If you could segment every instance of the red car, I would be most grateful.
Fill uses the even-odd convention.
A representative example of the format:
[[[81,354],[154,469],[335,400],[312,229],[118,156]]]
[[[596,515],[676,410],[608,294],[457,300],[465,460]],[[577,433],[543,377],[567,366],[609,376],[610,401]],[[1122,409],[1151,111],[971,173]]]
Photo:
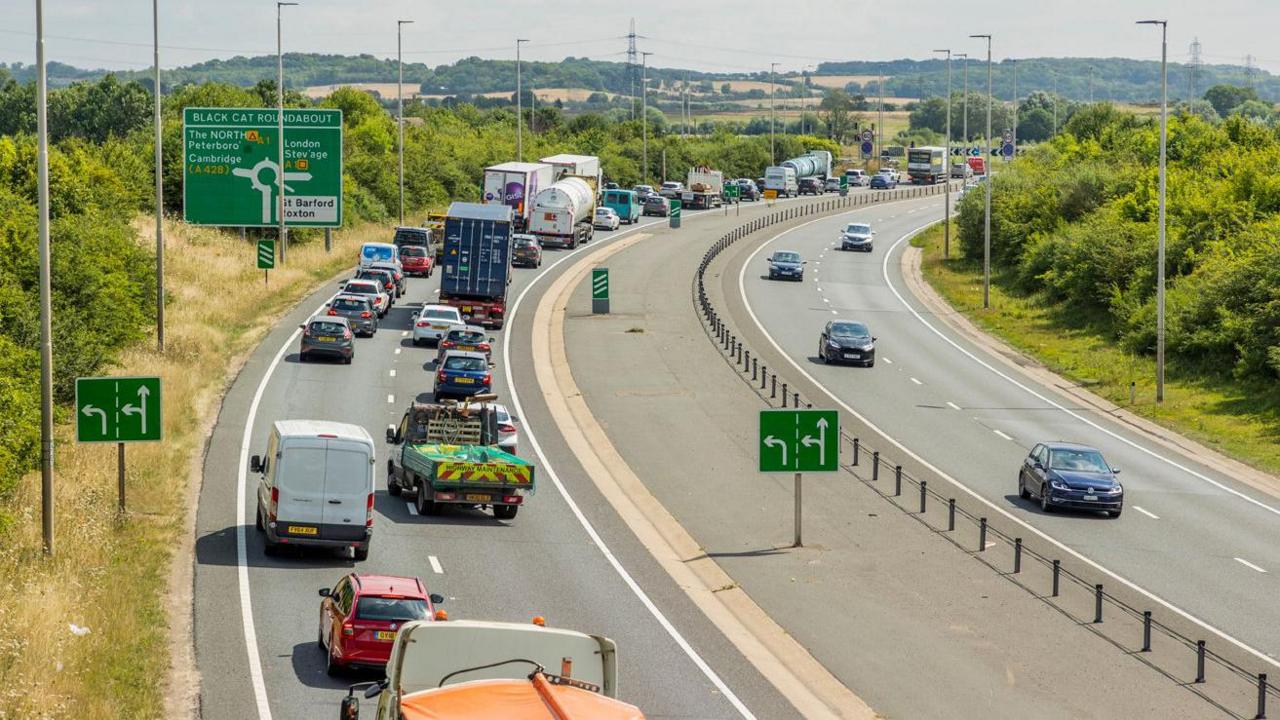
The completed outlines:
[[[400,247],[400,259],[406,275],[414,275],[430,277],[434,266],[434,255],[428,252],[427,247],[416,245],[406,245]]]
[[[386,666],[397,629],[407,621],[443,618],[443,610],[438,617],[434,606],[443,603],[443,596],[428,592],[419,578],[351,573],[345,576],[332,588],[320,589],[321,602],[318,635],[319,648],[327,655],[326,673],[334,675],[347,668],[359,667],[380,669]]]

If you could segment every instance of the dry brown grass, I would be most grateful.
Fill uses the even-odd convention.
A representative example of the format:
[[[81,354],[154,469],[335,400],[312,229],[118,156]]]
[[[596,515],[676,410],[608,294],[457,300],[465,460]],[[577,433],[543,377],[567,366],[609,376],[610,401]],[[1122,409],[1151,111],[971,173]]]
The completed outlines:
[[[102,374],[161,376],[163,384],[164,442],[128,446],[127,469],[128,515],[116,515],[116,448],[111,445],[77,445],[69,422],[58,423],[56,453],[56,555],[42,556],[39,473],[28,474],[11,500],[15,522],[0,548],[0,710],[3,719],[62,718],[105,720],[162,717],[164,684],[169,665],[165,603],[170,560],[186,526],[187,494],[207,426],[237,360],[258,343],[275,319],[309,290],[354,261],[359,242],[385,237],[385,228],[369,226],[335,234],[333,253],[326,255],[319,239],[291,247],[289,267],[273,271],[269,287],[264,288],[262,272],[254,269],[254,246],[231,234],[174,223],[166,225],[167,353],[158,355],[150,342],[126,352],[119,365]],[[153,247],[152,221],[139,219],[139,241]],[[71,631],[71,623],[90,631],[80,637]]]

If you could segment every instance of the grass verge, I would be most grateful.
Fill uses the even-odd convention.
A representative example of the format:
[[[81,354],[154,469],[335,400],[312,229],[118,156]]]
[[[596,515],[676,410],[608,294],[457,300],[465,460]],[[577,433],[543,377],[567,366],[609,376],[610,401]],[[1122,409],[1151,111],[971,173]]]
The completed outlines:
[[[1155,403],[1155,363],[1152,357],[1131,354],[1117,347],[1102,327],[1080,318],[1065,317],[1037,297],[1017,293],[1000,277],[994,274],[990,291],[991,309],[983,310],[981,265],[959,259],[953,242],[952,260],[942,260],[942,225],[937,225],[915,237],[911,243],[923,250],[922,273],[926,281],[956,310],[987,332],[1037,360],[1057,374],[1126,409],[1254,467],[1272,473],[1280,473],[1280,389],[1272,384],[1243,382],[1211,368],[1188,368],[1173,364],[1166,367],[1165,402]],[[1130,383],[1134,383],[1134,401],[1130,402]]]
[[[224,389],[244,354],[256,345],[278,317],[324,279],[353,264],[360,242],[385,238],[385,227],[367,226],[335,233],[332,252],[326,253],[319,239],[290,247],[289,265],[272,271],[269,285],[254,267],[255,245],[228,233],[176,223],[166,223],[166,353],[155,353],[152,340],[125,353],[119,365],[102,371],[114,375],[159,375],[163,383],[164,442],[129,445],[127,449],[127,516],[116,515],[116,447],[109,445],[77,445],[72,424],[61,421],[56,428],[55,555],[42,556],[39,472],[26,476],[11,499],[14,522],[0,543],[0,679],[0,719],[65,718],[96,720],[163,717],[165,684],[170,662],[166,608],[170,563],[188,525],[188,490],[198,479],[198,457]],[[153,220],[139,218],[139,242],[154,247]]]

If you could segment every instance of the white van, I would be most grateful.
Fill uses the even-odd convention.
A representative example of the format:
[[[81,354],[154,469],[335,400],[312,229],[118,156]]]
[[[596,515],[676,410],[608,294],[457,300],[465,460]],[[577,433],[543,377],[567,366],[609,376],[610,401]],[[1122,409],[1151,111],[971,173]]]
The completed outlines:
[[[778,197],[798,197],[799,188],[794,168],[783,166],[772,166],[765,169],[765,190],[774,190]]]
[[[402,263],[400,258],[398,246],[390,243],[374,242],[367,242],[360,247],[359,268],[365,268],[376,262],[385,262],[394,263],[402,269]]]
[[[284,420],[273,423],[264,456],[253,455],[249,470],[259,474],[256,527],[265,535],[265,553],[271,555],[282,545],[304,545],[353,550],[356,561],[367,559],[372,533],[375,451],[372,439],[364,428],[346,423],[310,420]]]

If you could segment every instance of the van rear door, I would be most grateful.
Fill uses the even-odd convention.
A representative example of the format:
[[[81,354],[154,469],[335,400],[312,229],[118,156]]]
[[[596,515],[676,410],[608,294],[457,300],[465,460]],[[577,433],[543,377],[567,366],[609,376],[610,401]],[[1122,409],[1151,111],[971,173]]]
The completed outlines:
[[[316,538],[323,517],[325,465],[327,441],[323,438],[294,436],[282,438],[274,487],[278,492],[277,521],[277,533],[285,537]]]
[[[339,438],[329,439],[326,450],[326,460],[323,473],[324,501],[322,506],[321,533],[326,540],[364,540],[366,527],[366,513],[369,497],[372,492],[372,459],[369,447],[363,443]]]

